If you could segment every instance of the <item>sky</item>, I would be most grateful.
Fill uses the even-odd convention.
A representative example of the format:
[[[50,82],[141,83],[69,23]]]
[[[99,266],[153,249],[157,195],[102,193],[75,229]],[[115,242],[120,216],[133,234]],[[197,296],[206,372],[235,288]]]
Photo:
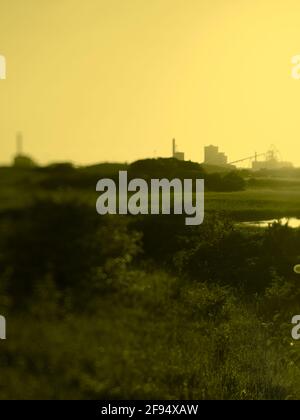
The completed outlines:
[[[71,161],[78,164],[88,164],[105,161],[129,162],[146,157],[166,157],[171,155],[171,140],[175,137],[180,150],[185,152],[187,158],[200,163],[203,159],[203,146],[211,144],[218,145],[233,161],[253,154],[267,151],[271,144],[276,145],[284,160],[290,160],[300,167],[300,81],[291,78],[292,56],[300,54],[300,0],[56,0],[0,0],[0,54],[5,56],[7,63],[7,79],[0,81],[0,163],[10,163],[16,150],[15,142],[16,132],[22,131],[24,138],[24,151],[41,164],[58,161]]]

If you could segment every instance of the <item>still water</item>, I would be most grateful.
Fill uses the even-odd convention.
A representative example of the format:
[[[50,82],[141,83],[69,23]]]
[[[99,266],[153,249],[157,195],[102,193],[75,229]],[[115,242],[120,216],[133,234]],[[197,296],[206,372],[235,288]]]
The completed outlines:
[[[274,223],[280,221],[284,226],[287,222],[290,228],[300,228],[300,219],[296,218],[282,218],[280,219],[273,219],[267,220],[255,221],[243,222],[239,224],[240,226],[251,227],[257,227],[266,228],[270,225]]]

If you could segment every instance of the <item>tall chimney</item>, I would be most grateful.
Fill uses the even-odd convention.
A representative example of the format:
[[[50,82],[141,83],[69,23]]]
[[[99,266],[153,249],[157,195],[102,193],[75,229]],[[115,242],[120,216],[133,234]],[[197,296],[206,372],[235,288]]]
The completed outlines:
[[[23,137],[21,132],[18,132],[16,136],[17,155],[22,155],[23,151]]]
[[[175,156],[176,152],[176,141],[177,140],[173,139],[173,158]]]

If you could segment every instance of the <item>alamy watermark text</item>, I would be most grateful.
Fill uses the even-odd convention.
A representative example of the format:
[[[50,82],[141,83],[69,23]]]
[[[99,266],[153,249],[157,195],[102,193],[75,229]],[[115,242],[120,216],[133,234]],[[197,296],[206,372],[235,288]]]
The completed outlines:
[[[179,179],[167,180],[169,179],[152,179],[148,181],[138,178],[133,179],[128,182],[128,176],[127,171],[120,171],[119,176],[118,189],[114,180],[110,179],[101,179],[97,184],[96,191],[101,193],[96,204],[96,209],[99,215],[111,214],[132,215],[157,215],[161,214],[168,215],[172,214],[179,215],[186,214],[185,224],[190,226],[203,224],[204,218],[204,179],[184,179],[183,181]]]
[[[6,320],[4,316],[0,316],[0,340],[5,340],[6,338]]]
[[[0,55],[0,80],[5,80],[6,78],[6,58],[2,55]]]

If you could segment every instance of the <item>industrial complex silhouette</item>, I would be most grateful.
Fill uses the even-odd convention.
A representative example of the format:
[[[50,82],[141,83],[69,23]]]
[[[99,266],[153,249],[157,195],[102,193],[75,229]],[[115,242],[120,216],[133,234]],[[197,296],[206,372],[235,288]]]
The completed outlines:
[[[269,150],[263,153],[254,153],[253,155],[233,161],[229,161],[228,157],[224,152],[220,152],[218,146],[214,145],[204,146],[204,158],[203,165],[207,166],[224,168],[225,169],[235,169],[239,164],[248,163],[248,167],[255,171],[263,169],[270,169],[270,170],[293,167],[293,163],[282,160],[280,153],[274,145],[270,146]],[[32,158],[23,152],[23,134],[19,131],[16,136],[16,154],[13,161],[13,167],[33,167],[37,165]],[[185,152],[179,151],[175,139],[172,139],[172,157],[180,161],[185,161]]]
[[[214,145],[209,145],[204,147],[204,165],[215,166],[234,169],[237,164],[248,163],[250,164],[252,170],[256,171],[263,169],[269,169],[271,170],[285,168],[290,168],[294,165],[291,162],[283,161],[279,152],[274,145],[270,146],[269,150],[264,153],[254,153],[253,155],[234,161],[230,162],[227,155],[223,152],[219,152],[219,147]],[[173,158],[180,160],[184,160],[185,154],[182,152],[178,152],[175,139],[174,138],[172,143],[173,151]]]

